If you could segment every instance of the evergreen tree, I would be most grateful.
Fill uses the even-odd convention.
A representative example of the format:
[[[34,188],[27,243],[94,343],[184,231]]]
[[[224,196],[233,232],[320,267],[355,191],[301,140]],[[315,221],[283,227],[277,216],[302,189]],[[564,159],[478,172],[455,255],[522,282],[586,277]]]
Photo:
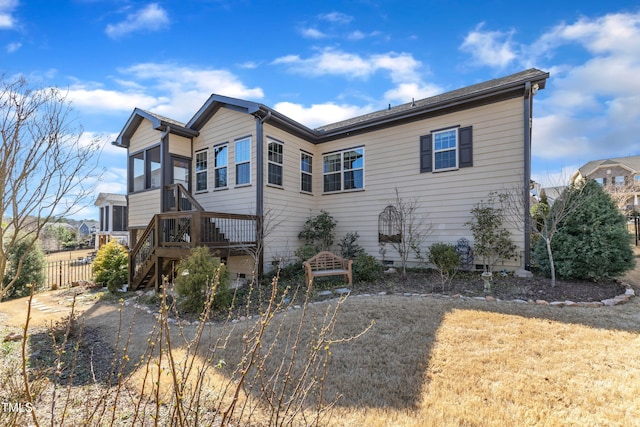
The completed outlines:
[[[631,243],[631,236],[627,230],[625,216],[619,211],[609,195],[595,181],[591,180],[572,188],[562,197],[569,197],[568,204],[576,207],[560,224],[554,238],[551,242],[554,262],[558,276],[564,279],[579,279],[598,280],[618,276],[633,268],[635,264]],[[550,274],[550,264],[544,242],[540,240],[536,248],[536,255],[540,266],[545,273]],[[555,204],[551,208],[550,214],[554,211]]]
[[[40,246],[37,242],[32,245],[28,240],[21,240],[8,250],[7,255],[8,265],[3,280],[3,287],[9,283],[17,276],[13,286],[9,288],[4,297],[8,299],[28,296],[30,293],[30,288],[26,285],[31,284],[37,290],[43,287],[45,283],[46,273],[45,275],[46,261],[45,256]],[[22,260],[22,265],[18,273],[19,261]]]

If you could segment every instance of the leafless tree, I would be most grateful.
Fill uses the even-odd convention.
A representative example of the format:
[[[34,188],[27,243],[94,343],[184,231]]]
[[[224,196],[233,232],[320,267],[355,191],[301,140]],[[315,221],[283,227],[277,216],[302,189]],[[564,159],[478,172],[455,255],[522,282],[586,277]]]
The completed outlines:
[[[556,286],[556,274],[552,248],[553,239],[562,226],[565,219],[581,206],[583,198],[577,197],[582,187],[579,183],[570,187],[565,185],[565,190],[553,201],[552,205],[538,203],[532,207],[531,211],[525,213],[524,206],[525,192],[521,186],[504,190],[498,195],[506,215],[507,221],[518,230],[538,236],[544,242],[549,261],[551,280],[551,288]],[[529,229],[525,231],[525,215],[529,215]],[[569,198],[569,189],[572,193]]]
[[[7,254],[19,243],[26,240],[28,248],[33,246],[46,226],[58,218],[71,214],[84,206],[93,189],[91,185],[98,166],[99,140],[94,140],[87,144],[82,142],[82,128],[77,125],[71,106],[64,93],[55,88],[33,89],[24,77],[12,78],[3,75],[0,80],[0,215],[2,222],[0,234],[0,279],[4,276],[7,266]],[[18,260],[16,276],[9,282],[0,284],[0,300],[14,284],[22,269],[24,256]]]
[[[400,257],[402,271],[402,275],[406,277],[406,270],[409,257],[412,252],[419,260],[424,261],[424,256],[420,248],[432,232],[432,225],[428,220],[428,215],[422,212],[420,204],[417,199],[407,199],[402,196],[397,188],[395,188],[395,196],[390,205],[394,208],[396,215],[392,225],[394,235],[399,237],[395,239],[389,239],[388,243],[397,251]]]
[[[603,188],[610,196],[620,211],[625,212],[629,206],[634,206],[634,196],[636,193],[640,193],[640,189],[633,179],[628,179],[623,183],[617,183],[604,186]]]

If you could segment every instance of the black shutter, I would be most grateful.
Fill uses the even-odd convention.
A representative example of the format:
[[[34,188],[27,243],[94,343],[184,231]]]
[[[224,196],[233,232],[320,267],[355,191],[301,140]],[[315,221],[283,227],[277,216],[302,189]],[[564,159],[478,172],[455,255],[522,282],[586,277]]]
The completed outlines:
[[[462,128],[459,129],[459,166],[460,168],[473,166],[472,134],[472,128],[471,126]]]
[[[432,135],[428,134],[420,137],[420,172],[432,172]]]

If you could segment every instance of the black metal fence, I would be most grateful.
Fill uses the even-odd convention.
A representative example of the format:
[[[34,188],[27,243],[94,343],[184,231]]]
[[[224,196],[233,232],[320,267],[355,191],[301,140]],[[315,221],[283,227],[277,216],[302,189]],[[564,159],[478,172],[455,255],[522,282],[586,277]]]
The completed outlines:
[[[46,268],[46,285],[50,287],[67,287],[72,286],[73,282],[90,281],[93,279],[92,267],[92,258],[79,258],[75,260],[64,260],[48,262]]]

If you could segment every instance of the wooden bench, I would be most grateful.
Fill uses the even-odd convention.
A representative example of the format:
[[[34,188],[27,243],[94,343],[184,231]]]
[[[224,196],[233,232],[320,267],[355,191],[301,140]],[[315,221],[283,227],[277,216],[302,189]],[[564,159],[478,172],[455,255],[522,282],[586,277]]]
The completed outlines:
[[[352,267],[353,261],[345,259],[327,251],[322,251],[303,263],[308,287],[312,283],[313,277],[328,276],[333,276],[337,275],[344,276],[348,281],[350,287],[352,284]]]

